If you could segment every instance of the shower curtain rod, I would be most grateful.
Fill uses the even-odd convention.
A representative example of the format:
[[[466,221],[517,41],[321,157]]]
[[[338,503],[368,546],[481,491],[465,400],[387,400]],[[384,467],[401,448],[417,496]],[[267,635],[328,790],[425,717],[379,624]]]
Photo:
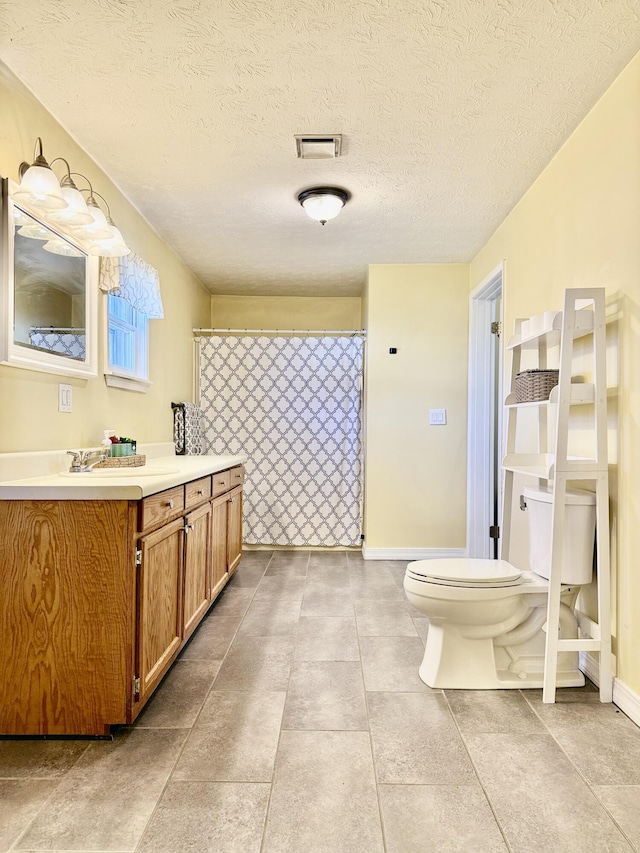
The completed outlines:
[[[241,333],[250,334],[274,334],[297,335],[303,336],[308,335],[339,336],[343,335],[366,337],[366,330],[322,330],[300,329],[225,329],[221,328],[215,329],[198,329],[194,328],[192,333],[204,335],[235,334]]]

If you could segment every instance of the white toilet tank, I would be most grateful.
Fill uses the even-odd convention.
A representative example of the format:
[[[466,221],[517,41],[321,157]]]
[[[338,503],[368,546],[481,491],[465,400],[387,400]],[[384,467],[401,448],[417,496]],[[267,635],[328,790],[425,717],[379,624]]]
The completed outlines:
[[[566,492],[565,520],[561,583],[581,585],[590,583],[592,579],[595,526],[595,494],[585,490],[573,489]],[[523,491],[528,517],[530,547],[529,552],[530,570],[543,577],[549,578],[551,562],[552,510],[553,492],[524,487]]]

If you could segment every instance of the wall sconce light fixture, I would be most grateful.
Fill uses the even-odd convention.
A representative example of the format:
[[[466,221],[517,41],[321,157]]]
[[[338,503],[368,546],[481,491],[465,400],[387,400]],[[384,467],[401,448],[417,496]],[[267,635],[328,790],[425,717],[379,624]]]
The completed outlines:
[[[44,157],[41,138],[37,137],[34,149],[34,162],[30,165],[25,162],[20,163],[19,172],[21,182],[19,188],[14,194],[15,199],[46,211],[60,210],[68,206],[63,196],[60,184],[55,174]]]
[[[55,158],[49,165],[43,155],[42,139],[37,137],[34,151],[34,163],[22,162],[19,167],[20,185],[12,194],[13,200],[19,205],[24,205],[28,212],[52,225],[54,229],[91,254],[107,257],[119,257],[131,253],[121,234],[111,218],[109,206],[103,196],[94,191],[90,181],[83,175],[71,171],[70,165],[64,157]],[[68,173],[59,181],[52,168],[56,162],[63,162]],[[58,241],[49,239],[43,248],[54,253],[63,254]],[[40,236],[32,226],[27,226],[28,234],[21,229],[21,234],[37,239],[48,239],[51,234]],[[72,176],[81,177],[88,183],[89,189],[78,190]],[[107,216],[100,207],[95,196],[103,201],[107,209]],[[86,201],[82,193],[88,193]]]

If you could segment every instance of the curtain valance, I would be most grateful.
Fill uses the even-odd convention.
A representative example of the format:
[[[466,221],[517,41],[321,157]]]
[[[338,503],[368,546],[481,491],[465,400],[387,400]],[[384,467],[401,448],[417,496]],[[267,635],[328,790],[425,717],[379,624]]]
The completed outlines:
[[[150,318],[164,318],[159,281],[159,275],[156,269],[133,252],[126,256],[118,258],[105,257],[101,259],[100,272],[100,288],[126,300],[133,308]]]

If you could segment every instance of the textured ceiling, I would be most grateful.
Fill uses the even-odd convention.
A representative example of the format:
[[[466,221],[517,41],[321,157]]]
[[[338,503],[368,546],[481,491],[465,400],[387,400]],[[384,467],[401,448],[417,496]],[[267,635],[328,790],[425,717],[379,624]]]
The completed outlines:
[[[102,167],[209,288],[216,293],[283,295],[359,295],[369,263],[470,261],[586,113],[640,47],[640,0],[316,0],[310,4],[291,0],[0,0],[0,56]],[[353,195],[341,216],[323,227],[309,219],[295,200],[300,189],[327,183],[346,187]],[[329,161],[296,160],[294,133],[342,133],[343,157]]]

